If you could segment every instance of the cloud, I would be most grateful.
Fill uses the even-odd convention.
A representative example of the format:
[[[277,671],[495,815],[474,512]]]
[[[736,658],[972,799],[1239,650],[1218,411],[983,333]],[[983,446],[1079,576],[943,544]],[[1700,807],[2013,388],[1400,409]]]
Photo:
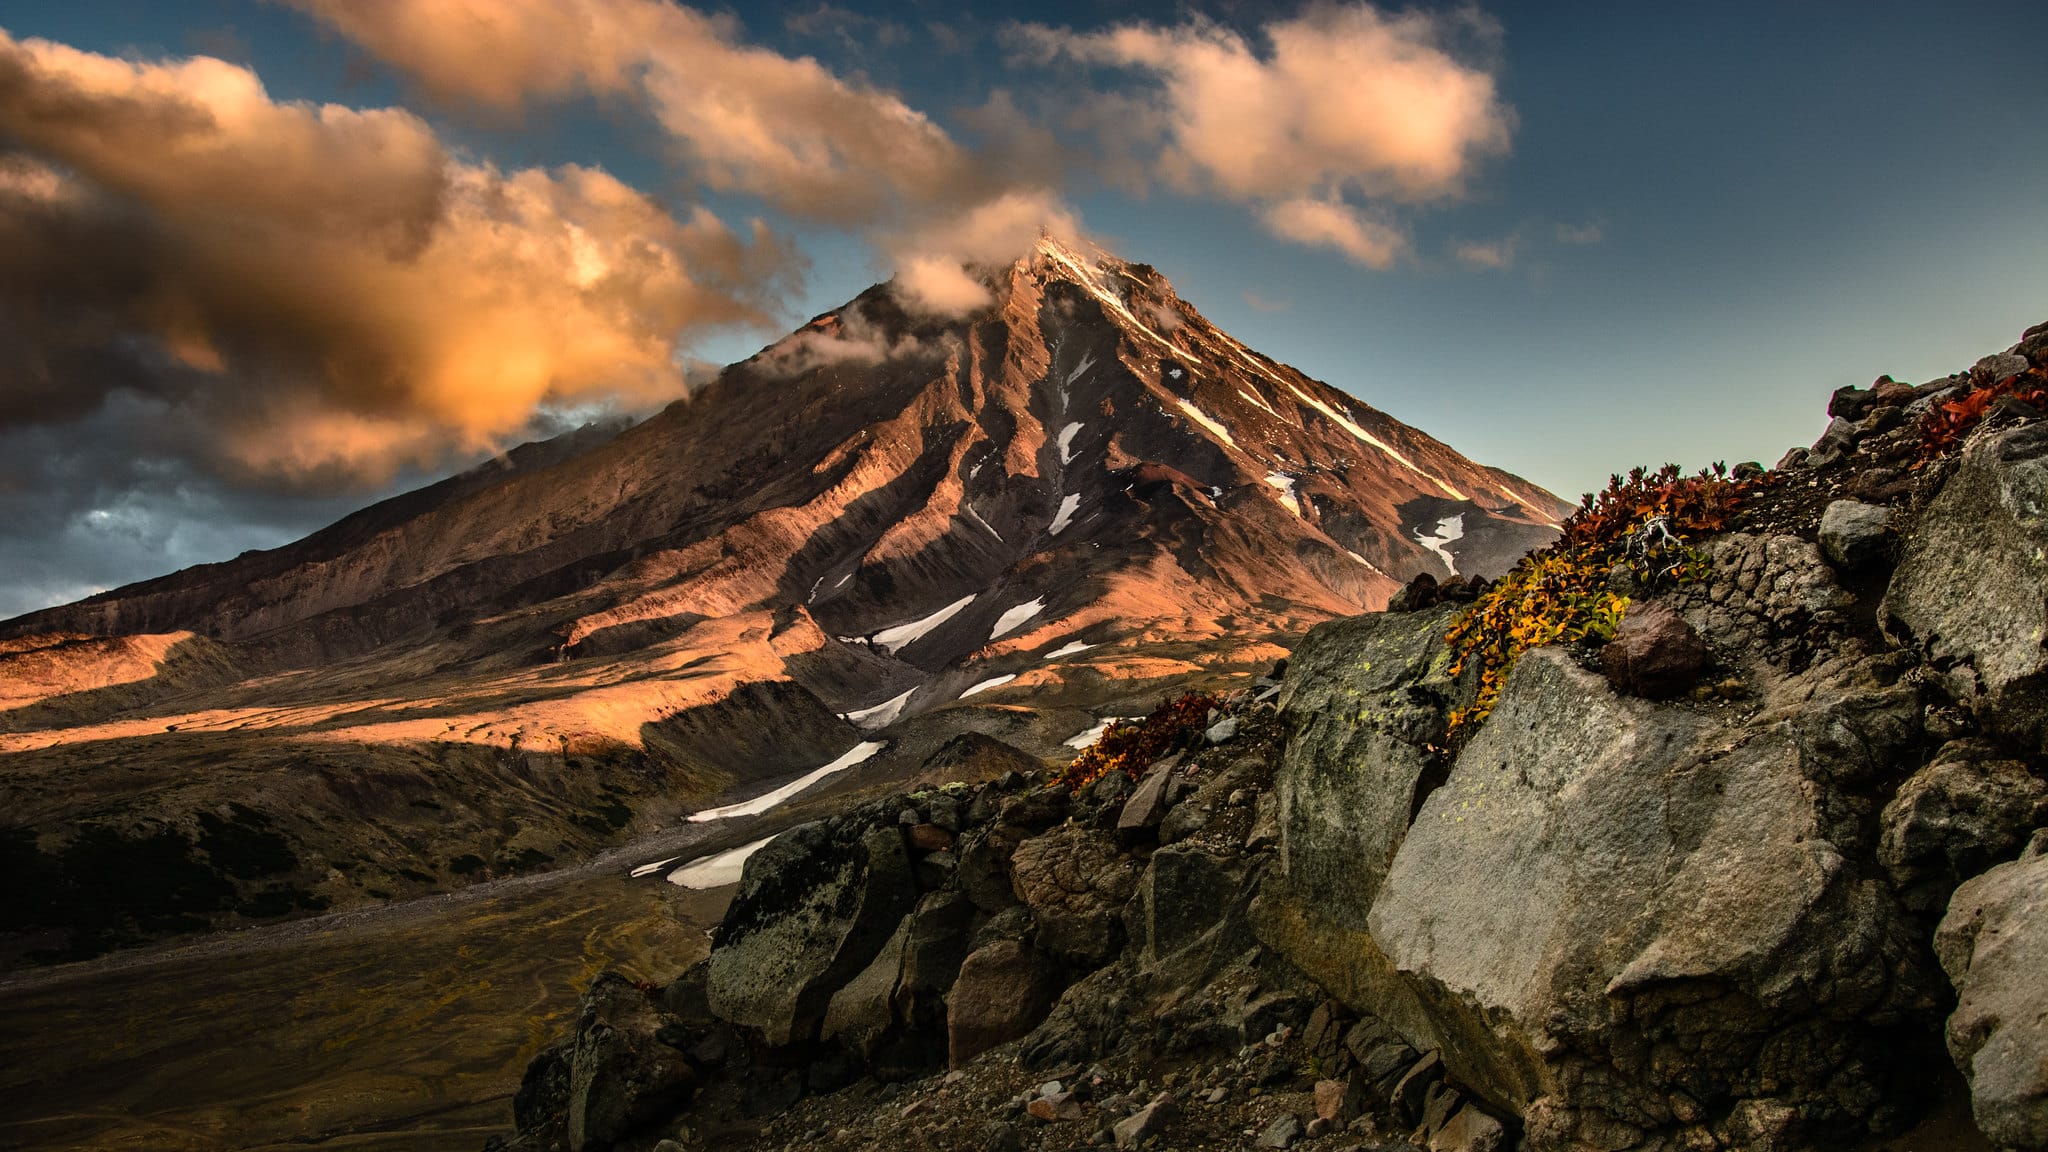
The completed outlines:
[[[1250,290],[1246,290],[1242,295],[1247,305],[1256,311],[1270,313],[1288,311],[1291,307],[1291,302],[1284,300],[1270,300]]]
[[[734,23],[658,0],[284,0],[313,15],[412,77],[434,98],[504,109],[585,94],[623,97],[644,105],[681,148],[699,178],[714,190],[755,195],[786,211],[834,223],[864,223],[897,208],[962,202],[990,188],[990,177],[969,151],[892,93],[841,79],[817,61],[738,43]],[[795,18],[806,27],[831,9]]]
[[[156,445],[219,477],[327,490],[381,485],[404,467],[429,468],[503,444],[546,406],[610,398],[645,407],[681,393],[677,340],[727,325],[764,323],[797,267],[788,249],[759,223],[741,236],[701,208],[679,217],[597,168],[503,170],[453,158],[425,122],[404,111],[273,101],[249,69],[204,57],[156,63],[118,59],[0,33],[0,136],[15,148],[0,163],[0,429],[85,418],[124,392],[150,397],[176,415],[187,440]]]
[[[1495,269],[1506,269],[1514,264],[1518,242],[1517,237],[1511,236],[1488,242],[1465,242],[1454,245],[1453,254],[1459,261],[1471,266]]]
[[[714,191],[754,195],[788,213],[866,232],[894,262],[908,303],[951,315],[986,303],[987,295],[968,265],[1021,255],[1040,227],[1067,228],[1075,218],[1056,193],[1069,160],[1048,132],[1025,119],[1002,91],[961,118],[980,143],[970,148],[889,91],[840,78],[817,61],[742,44],[734,23],[660,0],[440,0],[432,5],[395,0],[288,0],[418,81],[435,98],[505,109],[583,94],[623,98],[645,107],[677,144],[692,173]],[[791,15],[786,26],[798,34],[849,36],[856,25],[870,38],[897,39],[900,31],[830,5]]]
[[[1133,153],[1111,163],[1117,174],[1142,169],[1182,191],[1210,192],[1262,207],[1262,218],[1276,234],[1296,242],[1331,246],[1370,266],[1384,267],[1405,243],[1392,242],[1393,223],[1363,214],[1353,200],[1413,205],[1458,196],[1480,162],[1507,151],[1513,121],[1490,70],[1453,50],[1460,37],[1496,40],[1499,31],[1475,16],[1447,17],[1413,11],[1390,16],[1367,4],[1316,4],[1294,17],[1269,22],[1260,29],[1257,45],[1232,29],[1200,17],[1171,28],[1138,23],[1090,33],[1023,25],[1011,35],[1026,57],[1046,62],[1062,59],[1141,74],[1155,82],[1151,92],[1112,99],[1113,110],[1095,120],[1112,151]]]
[[[1312,198],[1298,198],[1270,205],[1262,211],[1262,223],[1277,236],[1307,246],[1325,246],[1337,249],[1353,261],[1376,269],[1388,268],[1407,248],[1407,239],[1399,228],[1368,216],[1360,210],[1345,203]]]
[[[1006,264],[1030,249],[1043,229],[1068,240],[1082,235],[1079,219],[1048,190],[1010,191],[958,213],[928,221],[884,240],[896,258],[898,295],[910,306],[937,315],[961,315],[989,304],[990,294],[979,272]]]
[[[1603,237],[1601,226],[1596,222],[1590,222],[1584,225],[1558,224],[1555,230],[1555,235],[1558,242],[1567,245],[1590,245],[1600,243]]]

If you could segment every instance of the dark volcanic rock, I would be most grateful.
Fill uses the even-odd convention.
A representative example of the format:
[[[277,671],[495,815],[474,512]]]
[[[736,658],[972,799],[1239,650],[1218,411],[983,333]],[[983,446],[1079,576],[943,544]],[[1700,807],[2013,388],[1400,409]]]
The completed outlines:
[[[708,1001],[719,1018],[759,1031],[768,1043],[776,1046],[809,1037],[835,991],[872,961],[917,898],[902,833],[892,824],[854,814],[801,826],[782,834],[748,859],[737,893],[717,933],[708,972]]]
[[[582,1019],[568,1055],[566,1134],[571,1152],[607,1148],[618,1139],[676,1106],[687,1094],[696,1077],[684,1055],[656,1037],[663,1021],[644,993],[621,978],[600,979],[585,995]]]

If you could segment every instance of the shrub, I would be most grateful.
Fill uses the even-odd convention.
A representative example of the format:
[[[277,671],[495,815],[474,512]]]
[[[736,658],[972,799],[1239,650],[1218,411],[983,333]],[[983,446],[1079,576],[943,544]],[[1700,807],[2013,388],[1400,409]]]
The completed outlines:
[[[1610,640],[1630,599],[1609,577],[1615,566],[1625,566],[1639,587],[1696,581],[1708,574],[1707,560],[1689,540],[1726,529],[1746,496],[1770,479],[1737,481],[1719,464],[1688,478],[1673,464],[1650,474],[1637,467],[1625,479],[1617,474],[1600,494],[1587,494],[1553,545],[1525,557],[1453,622],[1446,635],[1454,657],[1453,676],[1475,667],[1480,677],[1475,703],[1451,714],[1449,739],[1454,749],[1490,714],[1512,663],[1525,650],[1551,644]]]
[[[1222,706],[1222,700],[1214,695],[1191,692],[1163,702],[1141,722],[1118,721],[1110,725],[1095,743],[1080,753],[1052,782],[1055,787],[1081,788],[1114,769],[1134,779],[1152,762],[1207,726],[1209,712]]]
[[[2048,373],[2038,367],[2024,371],[1974,389],[1930,408],[1923,416],[1920,427],[1921,447],[1919,466],[1957,446],[1981,423],[1991,406],[1998,400],[2009,395],[2037,408],[2048,409]]]

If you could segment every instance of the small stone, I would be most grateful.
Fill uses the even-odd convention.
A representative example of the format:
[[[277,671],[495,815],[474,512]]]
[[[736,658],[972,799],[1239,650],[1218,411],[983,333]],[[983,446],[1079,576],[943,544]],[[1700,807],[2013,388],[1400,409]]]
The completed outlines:
[[[1499,1122],[1473,1105],[1467,1104],[1456,1112],[1429,1140],[1429,1152],[1497,1152],[1504,1142],[1505,1133]]]
[[[1303,1127],[1298,1118],[1290,1113],[1279,1117],[1270,1123],[1259,1135],[1256,1142],[1257,1148],[1288,1149],[1303,1135]]]
[[[1173,1099],[1169,1094],[1161,1093],[1142,1109],[1114,1125],[1112,1129],[1112,1136],[1118,1148],[1135,1147],[1156,1136],[1177,1117],[1177,1112]]]
[[[1306,1138],[1316,1139],[1328,1134],[1335,1129],[1335,1125],[1332,1121],[1320,1117],[1310,1120],[1305,1130]]]
[[[1252,794],[1243,788],[1238,788],[1230,792],[1226,800],[1227,805],[1233,807],[1241,807],[1250,802]]]
[[[1208,728],[1205,733],[1205,741],[1211,745],[1219,745],[1227,742],[1236,736],[1239,728],[1239,720],[1235,717],[1226,716]]]
[[[1212,1105],[1219,1105],[1227,1101],[1230,1095],[1230,1089],[1226,1086],[1219,1085],[1209,1091],[1205,1097],[1205,1103]]]
[[[1314,1087],[1315,1111],[1318,1119],[1334,1123],[1342,1118],[1347,1085],[1343,1081],[1333,1080],[1319,1080]]]

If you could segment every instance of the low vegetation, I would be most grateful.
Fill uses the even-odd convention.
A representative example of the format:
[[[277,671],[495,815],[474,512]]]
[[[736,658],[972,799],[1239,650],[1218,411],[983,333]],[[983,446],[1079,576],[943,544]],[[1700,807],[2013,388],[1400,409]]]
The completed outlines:
[[[1634,590],[1701,580],[1708,572],[1708,560],[1690,541],[1726,529],[1745,498],[1768,478],[1736,479],[1720,463],[1688,478],[1673,464],[1652,473],[1638,467],[1625,478],[1615,475],[1602,493],[1586,495],[1554,544],[1524,558],[1455,620],[1446,635],[1454,656],[1453,676],[1475,669],[1479,679],[1476,700],[1450,717],[1450,743],[1455,748],[1487,717],[1497,700],[1508,671],[1521,652],[1553,643],[1604,642],[1612,637]]]
[[[1100,738],[1072,761],[1053,781],[1055,786],[1078,789],[1111,771],[1119,771],[1135,779],[1153,760],[1199,740],[1212,709],[1221,708],[1223,701],[1215,695],[1191,692],[1163,702],[1140,722],[1119,721],[1110,725]]]

